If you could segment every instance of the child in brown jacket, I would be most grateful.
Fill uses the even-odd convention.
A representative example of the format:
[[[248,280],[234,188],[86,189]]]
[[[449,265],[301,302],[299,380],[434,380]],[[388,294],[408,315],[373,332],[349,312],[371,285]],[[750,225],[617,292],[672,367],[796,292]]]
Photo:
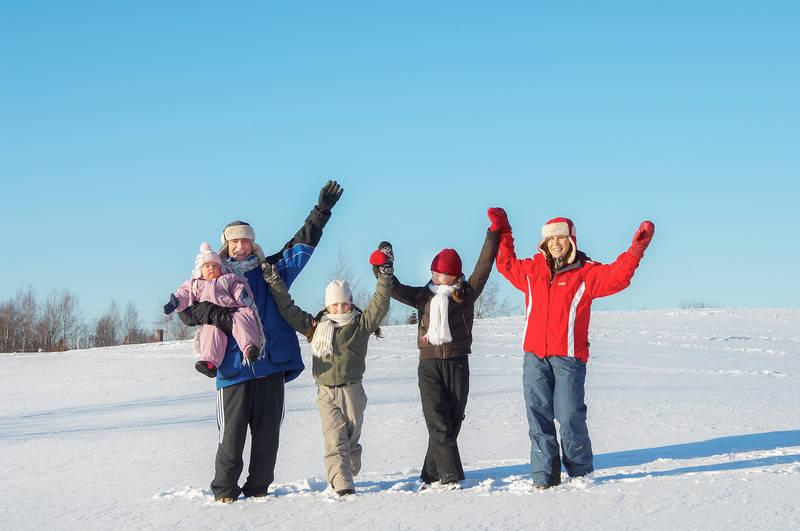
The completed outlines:
[[[429,435],[428,447],[421,473],[422,489],[437,481],[448,488],[459,488],[464,476],[457,440],[465,414],[469,388],[469,369],[468,356],[471,352],[474,305],[486,285],[498,248],[499,234],[488,230],[475,268],[468,279],[463,275],[461,258],[454,249],[444,249],[434,257],[431,266],[431,280],[421,287],[403,285],[396,277],[392,277],[392,298],[416,309],[418,317],[418,336],[417,343],[420,353],[418,372],[418,383],[425,420]],[[391,243],[382,242],[369,261],[375,266],[380,266],[384,259],[392,262],[394,258]]]

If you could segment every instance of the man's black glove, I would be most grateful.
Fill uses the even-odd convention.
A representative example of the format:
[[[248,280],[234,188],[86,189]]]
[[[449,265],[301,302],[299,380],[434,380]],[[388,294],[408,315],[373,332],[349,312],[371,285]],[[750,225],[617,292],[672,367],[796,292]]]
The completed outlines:
[[[330,180],[321,188],[317,205],[319,209],[325,212],[329,212],[340,198],[343,192],[343,188],[335,181]]]
[[[169,302],[163,306],[164,315],[168,315],[175,311],[179,305],[178,301],[174,294],[171,294],[170,297]]]
[[[233,315],[237,308],[229,308],[221,307],[209,302],[199,302],[190,306],[185,310],[178,314],[182,322],[188,326],[194,326],[204,324],[214,325],[225,333],[232,334]]]

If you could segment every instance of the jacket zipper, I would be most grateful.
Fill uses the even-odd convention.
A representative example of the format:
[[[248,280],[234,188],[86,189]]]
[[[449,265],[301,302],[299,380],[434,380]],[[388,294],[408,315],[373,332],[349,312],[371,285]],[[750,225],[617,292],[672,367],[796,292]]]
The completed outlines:
[[[546,325],[545,330],[545,357],[549,349],[548,347],[549,317],[551,312],[552,290],[553,283],[557,275],[574,269],[579,269],[576,266],[577,262],[576,262],[560,270],[561,271],[551,272],[551,278],[549,283],[548,292],[548,308]]]
[[[335,337],[338,330],[334,329],[332,339],[332,345],[333,347],[331,353],[331,362],[333,369],[334,375],[333,384],[335,385],[339,381],[338,376],[338,370],[336,356],[335,354],[336,350],[335,344],[336,346]]]

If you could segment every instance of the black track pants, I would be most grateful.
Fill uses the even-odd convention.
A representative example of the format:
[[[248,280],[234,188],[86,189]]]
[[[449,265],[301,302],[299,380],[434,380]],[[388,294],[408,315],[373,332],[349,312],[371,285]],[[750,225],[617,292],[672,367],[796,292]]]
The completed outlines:
[[[274,472],[279,442],[279,433],[284,410],[284,373],[276,373],[263,378],[251,380],[218,390],[217,401],[217,415],[220,439],[216,455],[215,476],[210,486],[215,498],[226,497],[237,498],[240,493],[249,496],[265,495],[274,478]],[[251,448],[248,479],[241,490],[237,484],[243,468],[243,453],[248,426],[251,434]]]

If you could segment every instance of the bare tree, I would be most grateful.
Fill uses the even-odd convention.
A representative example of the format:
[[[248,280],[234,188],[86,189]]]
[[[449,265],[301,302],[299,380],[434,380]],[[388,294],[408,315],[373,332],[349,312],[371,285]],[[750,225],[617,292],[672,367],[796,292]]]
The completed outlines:
[[[35,347],[35,326],[38,310],[38,304],[35,298],[32,288],[28,287],[27,291],[19,291],[14,302],[16,317],[16,338],[13,346],[13,350],[24,352],[34,351]]]
[[[119,337],[121,329],[121,321],[117,304],[113,299],[109,308],[96,322],[95,329],[94,346],[98,347],[111,346],[119,344]]]
[[[133,302],[129,300],[123,319],[123,331],[124,335],[123,340],[123,344],[135,344],[145,342],[145,334],[140,325],[138,312]]]
[[[506,298],[500,298],[499,287],[496,281],[490,279],[485,286],[481,294],[475,302],[474,311],[474,317],[478,319],[502,316],[511,314],[514,308],[508,302]]]
[[[35,324],[36,346],[36,350],[50,352],[57,350],[63,350],[60,339],[61,321],[59,300],[60,294],[54,290],[49,296],[42,306]]]
[[[70,349],[70,339],[74,343],[75,331],[79,323],[76,297],[67,291],[52,291],[43,304],[37,301],[32,289],[20,290],[15,297],[0,304],[0,351],[5,352],[19,351],[23,352],[44,351],[50,352]]]
[[[413,325],[418,323],[418,316],[416,311],[411,311],[405,320],[405,324]]]
[[[80,322],[80,316],[78,308],[78,297],[65,289],[59,296],[57,305],[58,309],[57,312],[60,319],[60,329],[62,344],[63,346],[62,350],[67,350],[73,348],[77,348],[77,334]]]
[[[16,314],[13,300],[9,300],[0,304],[0,352],[14,352],[14,343],[16,335]]]
[[[192,338],[195,332],[195,327],[190,327],[184,324],[174,311],[173,313],[164,316],[162,322],[162,326],[165,331],[165,338],[172,340],[186,340]]]
[[[81,349],[87,349],[92,347],[94,343],[94,336],[90,327],[85,321],[78,321],[74,330],[74,348]]]
[[[329,281],[336,280],[343,280],[349,285],[353,296],[353,303],[362,310],[365,310],[371,299],[371,293],[362,287],[359,280],[353,272],[345,257],[344,249],[341,246],[338,248],[336,261],[333,268],[329,271]]]

